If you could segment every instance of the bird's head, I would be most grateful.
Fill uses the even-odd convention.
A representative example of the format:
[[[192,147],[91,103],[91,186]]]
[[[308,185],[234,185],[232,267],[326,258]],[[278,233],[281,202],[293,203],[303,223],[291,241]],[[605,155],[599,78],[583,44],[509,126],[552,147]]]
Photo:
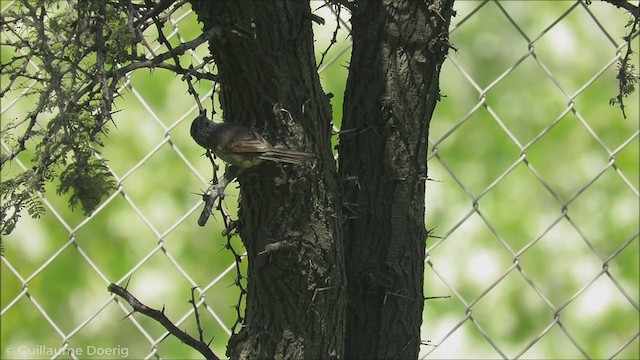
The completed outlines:
[[[209,120],[206,115],[206,111],[202,110],[199,114],[193,121],[191,125],[190,132],[191,136],[195,141],[196,143],[205,148],[208,148],[207,144],[211,129],[214,125],[213,121]]]

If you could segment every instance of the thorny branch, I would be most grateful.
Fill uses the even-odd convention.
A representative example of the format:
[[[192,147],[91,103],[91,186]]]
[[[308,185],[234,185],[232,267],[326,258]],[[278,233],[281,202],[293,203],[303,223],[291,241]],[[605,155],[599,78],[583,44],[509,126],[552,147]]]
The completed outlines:
[[[107,73],[107,78],[120,78],[134,70],[142,68],[154,68],[159,67],[177,71],[178,73],[191,75],[197,79],[202,79],[214,81],[220,81],[217,75],[206,72],[201,73],[194,71],[190,72],[180,66],[178,57],[188,51],[194,49],[207,40],[216,33],[215,27],[202,34],[195,39],[182,44],[164,53],[155,56],[149,59],[135,62],[121,68],[116,69]],[[161,42],[166,45],[170,44],[162,32],[162,24],[156,23],[158,25],[159,39],[165,38]],[[178,65],[172,65],[164,63],[164,61],[173,58]]]
[[[607,2],[619,8],[622,8],[626,10],[637,20],[640,16],[640,8],[625,0],[601,0]]]
[[[212,210],[216,200],[222,201],[224,197],[224,191],[229,184],[235,179],[238,173],[235,167],[229,166],[223,176],[219,181],[215,176],[212,184],[203,195],[203,200],[205,205],[198,220],[198,226],[205,226],[208,219],[211,216]]]
[[[356,7],[357,9],[357,4],[355,1],[343,0],[330,0],[330,2],[338,5],[345,8],[351,12],[355,11]]]
[[[632,17],[626,26],[630,28],[628,34],[623,37],[627,48],[624,56],[619,60],[618,67],[618,94],[609,100],[610,105],[618,106],[621,111],[624,118],[626,118],[624,99],[635,92],[635,87],[640,81],[640,76],[636,71],[635,65],[631,62],[631,56],[634,52],[631,46],[632,40],[639,35],[640,17],[640,6],[634,5],[628,1],[624,0],[601,0],[620,8],[626,10]],[[586,0],[587,5],[591,4],[591,0]]]
[[[244,318],[242,310],[243,301],[247,293],[245,277],[242,272],[241,263],[246,253],[239,253],[232,244],[233,237],[238,234],[240,224],[238,220],[233,220],[223,206],[224,195],[224,191],[229,184],[242,172],[242,169],[228,165],[222,178],[218,178],[218,167],[211,152],[207,151],[205,154],[211,162],[212,168],[212,177],[211,184],[203,196],[204,207],[198,219],[198,226],[205,226],[212,213],[214,205],[221,215],[224,225],[224,230],[222,233],[226,240],[224,247],[232,253],[234,257],[236,276],[233,285],[237,286],[240,291],[236,305],[234,307],[237,314],[236,320],[231,329],[232,333],[237,333],[236,329],[244,323]]]
[[[231,251],[234,257],[236,272],[236,278],[233,284],[238,287],[240,291],[236,305],[234,307],[236,311],[236,320],[231,329],[232,333],[237,333],[236,328],[244,324],[244,316],[242,312],[242,306],[244,299],[247,294],[247,289],[244,281],[245,277],[242,272],[241,266],[241,262],[244,256],[238,252],[233,246],[231,242],[232,238],[237,234],[239,224],[237,220],[232,220],[228,213],[227,214],[222,205],[222,201],[219,201],[217,209],[219,210],[222,216],[225,227],[223,234],[226,238],[226,243],[225,248]]]
[[[323,52],[322,52],[320,60],[317,65],[316,70],[320,69],[321,65],[322,65],[325,58],[330,49],[337,43],[337,38],[338,32],[340,28],[340,12],[343,6],[338,5],[334,5],[327,0],[325,0],[325,6],[334,6],[334,11],[336,18],[336,26],[333,33],[329,44]]]
[[[204,334],[200,319],[199,311],[195,297],[195,291],[198,287],[193,287],[191,290],[191,298],[189,302],[192,306],[194,311],[194,315],[196,322],[196,326],[198,330],[199,336],[199,342],[204,343]],[[207,347],[210,343],[210,341],[207,345]]]
[[[618,93],[615,97],[610,99],[609,103],[612,105],[617,105],[620,109],[624,118],[626,118],[624,98],[628,96],[635,91],[635,84],[639,83],[640,77],[636,71],[635,67],[631,62],[631,56],[634,52],[631,46],[631,41],[633,38],[638,36],[638,29],[640,18],[636,16],[630,23],[631,28],[628,34],[623,38],[627,44],[627,48],[624,56],[619,61],[619,66],[617,78],[618,80]]]
[[[234,307],[237,314],[236,320],[234,324],[231,328],[232,332],[236,334],[236,329],[244,323],[244,317],[242,311],[242,304],[247,292],[241,267],[241,262],[244,256],[236,250],[232,244],[232,239],[237,233],[239,229],[239,221],[233,220],[223,207],[224,190],[239,174],[242,171],[232,166],[227,167],[222,179],[218,179],[217,174],[218,167],[215,162],[210,152],[206,153],[211,162],[213,170],[212,184],[203,196],[203,200],[205,204],[204,208],[198,220],[199,226],[204,226],[211,215],[213,206],[217,203],[217,209],[221,214],[225,228],[222,234],[226,239],[225,248],[231,251],[234,257],[236,273],[236,278],[233,284],[238,287],[240,291],[237,303]]]
[[[57,190],[61,194],[71,191],[70,208],[80,205],[87,215],[99,205],[102,198],[116,187],[104,160],[96,156],[112,119],[112,104],[128,74],[135,70],[161,68],[183,75],[192,90],[191,79],[218,81],[217,75],[209,72],[203,66],[212,62],[212,58],[205,58],[206,63],[184,69],[178,61],[180,56],[202,44],[217,33],[215,27],[192,40],[171,47],[161,28],[169,15],[185,4],[185,0],[146,0],[143,4],[124,0],[80,1],[54,2],[46,0],[19,1],[0,15],[0,29],[3,33],[3,54],[7,54],[0,67],[0,73],[7,81],[0,90],[0,98],[14,96],[24,88],[24,95],[32,95],[32,108],[23,118],[3,119],[0,135],[2,150],[0,157],[0,169],[25,152],[30,144],[34,144],[28,156],[31,166],[26,170],[0,182],[1,214],[0,232],[8,235],[14,228],[24,208],[35,218],[45,212],[37,194],[44,194],[45,183],[57,176],[62,180]],[[167,51],[156,55],[146,41],[142,33],[154,24]],[[172,58],[176,65],[167,63]]]
[[[153,319],[159,323],[171,334],[187,345],[198,351],[200,353],[208,360],[219,360],[220,358],[215,355],[209,347],[202,339],[201,329],[199,326],[200,340],[197,340],[185,332],[181,330],[169,319],[168,319],[164,313],[164,308],[162,311],[151,308],[142,303],[124,288],[121,287],[113,283],[108,285],[107,290],[125,300],[131,306],[133,310],[132,312],[138,312]]]

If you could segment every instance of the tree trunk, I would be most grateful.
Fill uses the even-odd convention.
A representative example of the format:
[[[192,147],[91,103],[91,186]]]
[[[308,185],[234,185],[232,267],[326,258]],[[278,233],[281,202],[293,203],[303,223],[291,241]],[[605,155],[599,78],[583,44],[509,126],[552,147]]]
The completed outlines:
[[[423,282],[425,243],[427,235],[424,222],[427,140],[429,124],[435,105],[439,98],[439,70],[449,48],[447,39],[453,0],[386,0],[360,2],[352,15],[353,50],[344,104],[344,111],[339,152],[341,177],[350,180],[344,187],[345,216],[349,217],[343,227],[348,290],[346,358],[415,359],[419,353],[423,303]]]
[[[316,158],[311,164],[297,166],[283,165],[269,162],[244,170],[240,177],[240,235],[248,253],[248,289],[245,325],[239,334],[234,334],[229,342],[228,355],[233,359],[302,358],[343,358],[343,347],[346,294],[338,196],[339,183],[330,145],[330,131],[331,111],[328,99],[322,91],[316,69],[309,2],[287,1],[192,1],[192,6],[206,30],[216,28],[216,35],[208,42],[221,78],[221,100],[225,121],[239,123],[262,133],[271,143],[313,152]],[[285,245],[281,249],[260,255],[267,245],[274,243]],[[285,111],[272,111],[276,103],[281,104]]]

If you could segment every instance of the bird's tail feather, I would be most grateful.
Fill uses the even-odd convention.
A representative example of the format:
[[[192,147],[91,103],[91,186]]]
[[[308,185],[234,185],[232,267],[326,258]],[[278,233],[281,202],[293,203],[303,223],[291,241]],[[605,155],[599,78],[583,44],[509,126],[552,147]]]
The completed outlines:
[[[314,158],[313,154],[307,152],[296,150],[280,148],[274,148],[269,151],[264,153],[259,156],[262,159],[280,162],[295,164],[301,164]]]

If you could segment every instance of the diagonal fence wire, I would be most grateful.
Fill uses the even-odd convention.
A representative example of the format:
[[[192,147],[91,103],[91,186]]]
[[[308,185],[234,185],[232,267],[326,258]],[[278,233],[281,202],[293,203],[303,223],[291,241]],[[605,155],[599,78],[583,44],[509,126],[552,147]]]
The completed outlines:
[[[632,307],[627,314],[638,319],[638,294],[631,295],[608,270],[608,263],[632,243],[638,244],[638,232],[633,233],[610,257],[605,257],[576,222],[572,221],[569,212],[573,202],[581,197],[602,175],[610,173],[612,168],[632,193],[628,195],[637,203],[638,196],[637,183],[633,184],[622,171],[617,170],[615,154],[638,140],[638,131],[627,134],[628,138],[613,151],[604,142],[586,120],[587,116],[575,108],[575,101],[578,96],[614,67],[621,57],[621,51],[628,44],[618,44],[589,8],[583,2],[575,2],[531,41],[526,33],[500,2],[483,2],[470,11],[468,16],[452,27],[452,34],[472,16],[479,16],[482,7],[494,4],[527,44],[528,51],[485,87],[480,86],[471,74],[454,58],[448,60],[478,93],[479,101],[468,114],[438,138],[430,140],[431,150],[431,162],[436,161],[457,186],[469,197],[470,210],[430,246],[427,253],[427,264],[433,272],[466,308],[465,315],[429,349],[425,351],[424,358],[439,354],[439,350],[465,322],[470,321],[501,358],[520,358],[548,334],[553,327],[557,326],[581,356],[589,358],[594,356],[572,333],[576,330],[564,325],[562,321],[563,310],[577,299],[584,296],[585,291],[603,276],[607,276]],[[490,192],[516,168],[521,165],[525,166],[542,186],[547,190],[558,203],[560,211],[539,236],[535,236],[519,250],[514,251],[493,226],[492,221],[483,216],[481,202],[483,196]],[[439,246],[451,241],[450,237],[473,215],[479,216],[492,234],[510,254],[513,265],[488,286],[476,297],[469,301],[455,290],[456,286],[442,274],[431,260],[431,253]],[[533,278],[528,276],[519,259],[561,221],[567,221],[592,252],[600,258],[602,268],[572,296],[559,304],[548,299]],[[521,63],[528,58],[534,59],[546,76],[566,97],[567,105],[560,115],[526,144],[522,144],[493,108],[487,98],[487,94],[504,79],[510,76]],[[511,273],[516,270],[546,305],[554,316],[543,330],[520,349],[508,354],[502,349],[473,317],[473,306],[489,293]],[[552,131],[567,114],[573,114],[606,154],[608,162],[584,184],[565,200],[540,174],[532,162],[528,160],[527,152],[536,142]],[[548,35],[551,29],[566,19],[571,14],[580,10],[587,12],[614,47],[610,60],[573,94],[564,87],[536,52],[536,42]],[[515,161],[476,196],[449,165],[452,160],[446,160],[441,157],[440,144],[455,133],[467,121],[483,107],[491,118],[518,149],[519,153]],[[631,327],[618,348],[606,356],[614,356],[633,344],[638,336],[638,329]]]

